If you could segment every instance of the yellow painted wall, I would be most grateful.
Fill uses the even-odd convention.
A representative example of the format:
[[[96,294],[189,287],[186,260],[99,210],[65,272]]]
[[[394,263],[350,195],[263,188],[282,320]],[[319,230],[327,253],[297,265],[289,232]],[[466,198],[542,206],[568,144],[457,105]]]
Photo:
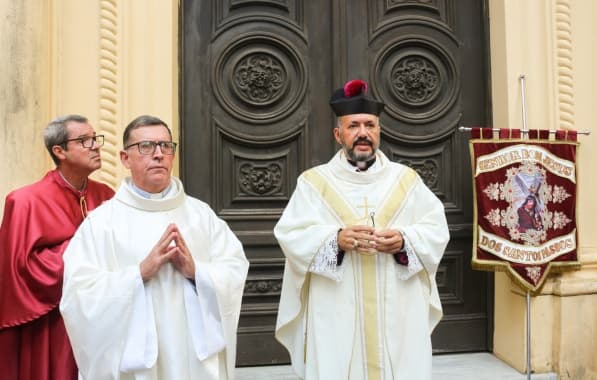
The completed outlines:
[[[173,128],[175,142],[179,136],[178,103],[178,6],[177,1],[145,0],[110,1],[92,2],[69,0],[54,0],[55,39],[58,47],[54,53],[56,63],[53,75],[57,78],[54,95],[56,112],[60,114],[72,109],[78,110],[95,122],[94,126],[107,137],[102,152],[103,168],[95,177],[116,187],[126,172],[119,161],[119,151],[122,147],[122,133],[129,121],[142,114],[149,114],[161,118]]]
[[[24,185],[40,177],[50,166],[51,161],[43,145],[43,130],[49,118],[49,106],[51,80],[49,72],[51,67],[48,62],[51,52],[48,33],[50,20],[47,2],[1,0],[0,5],[0,46],[2,50],[0,57],[0,144],[2,148],[0,152],[0,211],[2,211],[5,196],[10,190]]]

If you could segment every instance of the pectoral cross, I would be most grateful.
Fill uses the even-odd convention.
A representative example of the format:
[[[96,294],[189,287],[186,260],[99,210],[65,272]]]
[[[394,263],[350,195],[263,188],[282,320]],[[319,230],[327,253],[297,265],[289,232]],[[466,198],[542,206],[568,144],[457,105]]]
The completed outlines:
[[[367,197],[364,197],[364,204],[358,205],[355,207],[360,208],[364,208],[364,215],[363,219],[367,224],[367,219],[370,218],[372,223],[372,226],[375,227],[375,219],[374,221],[375,212],[373,211],[369,212],[369,210],[370,206],[372,209],[372,205],[369,204],[368,201]]]

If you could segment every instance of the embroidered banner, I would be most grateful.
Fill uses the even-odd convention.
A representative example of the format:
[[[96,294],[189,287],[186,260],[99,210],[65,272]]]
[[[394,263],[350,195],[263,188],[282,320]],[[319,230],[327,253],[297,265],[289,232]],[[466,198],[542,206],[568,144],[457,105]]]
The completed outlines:
[[[558,131],[555,142],[548,140],[549,131],[530,131],[528,139],[520,139],[520,130],[499,130],[499,139],[493,139],[493,130],[474,128],[470,145],[474,184],[474,235],[472,264],[474,269],[507,271],[520,286],[532,292],[538,292],[550,270],[576,269],[580,267],[577,256],[576,201],[576,156],[578,145],[575,134]]]

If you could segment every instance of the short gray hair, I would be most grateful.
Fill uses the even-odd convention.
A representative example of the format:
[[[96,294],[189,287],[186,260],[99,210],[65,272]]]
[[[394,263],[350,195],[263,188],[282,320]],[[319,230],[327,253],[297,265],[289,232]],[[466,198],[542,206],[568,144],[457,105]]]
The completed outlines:
[[[44,143],[52,159],[57,166],[59,163],[59,159],[53,154],[52,147],[56,145],[62,146],[66,151],[67,145],[65,142],[68,138],[67,124],[71,122],[88,123],[88,119],[80,115],[73,114],[59,117],[51,121],[44,130]]]

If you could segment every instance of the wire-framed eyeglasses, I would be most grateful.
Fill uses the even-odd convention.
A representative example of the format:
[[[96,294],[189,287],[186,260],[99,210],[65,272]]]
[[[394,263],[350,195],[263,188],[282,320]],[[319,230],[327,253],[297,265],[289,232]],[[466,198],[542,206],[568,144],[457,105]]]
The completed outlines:
[[[168,141],[140,141],[135,143],[130,144],[124,148],[126,150],[136,145],[140,154],[146,155],[150,155],[154,154],[157,146],[159,146],[162,154],[169,155],[173,155],[176,150],[177,143]]]
[[[61,145],[66,145],[68,142],[73,141],[79,141],[84,148],[90,148],[94,147],[94,143],[97,148],[104,146],[104,135],[95,135],[93,136],[84,136],[65,140],[62,144],[58,144]]]

